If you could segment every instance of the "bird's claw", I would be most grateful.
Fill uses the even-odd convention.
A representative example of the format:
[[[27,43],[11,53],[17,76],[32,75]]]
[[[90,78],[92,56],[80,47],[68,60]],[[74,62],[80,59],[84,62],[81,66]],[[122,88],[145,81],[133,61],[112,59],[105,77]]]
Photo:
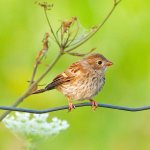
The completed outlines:
[[[75,109],[75,105],[71,103],[69,103],[68,110],[68,112],[71,112],[72,109]]]
[[[92,110],[95,111],[98,106],[98,103],[94,100],[90,100],[92,106]]]

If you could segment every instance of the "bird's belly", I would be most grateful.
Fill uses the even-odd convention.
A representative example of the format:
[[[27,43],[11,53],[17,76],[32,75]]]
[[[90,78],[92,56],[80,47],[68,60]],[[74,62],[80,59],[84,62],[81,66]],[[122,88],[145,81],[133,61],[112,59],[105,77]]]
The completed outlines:
[[[70,83],[61,86],[60,90],[58,89],[60,91],[65,95],[70,97],[74,100],[81,100],[90,99],[94,96],[100,91],[104,84],[104,79],[103,77],[99,78],[95,77],[96,78],[90,78],[86,80],[82,81],[84,80],[79,80],[77,81],[73,84],[68,84]]]

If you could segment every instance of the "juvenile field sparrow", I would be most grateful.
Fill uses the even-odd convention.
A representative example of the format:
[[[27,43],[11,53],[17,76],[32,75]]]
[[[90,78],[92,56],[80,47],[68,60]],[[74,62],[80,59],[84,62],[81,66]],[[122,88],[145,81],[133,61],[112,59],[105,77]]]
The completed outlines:
[[[45,87],[44,89],[40,89],[32,93],[33,94],[42,93],[49,90],[56,89],[65,95],[68,99],[68,103],[69,105],[68,110],[71,111],[74,107],[75,109],[75,105],[72,104],[71,100],[75,100],[79,101],[84,100],[90,100],[93,109],[95,110],[97,106],[97,102],[92,99],[96,94],[101,91],[102,87],[104,86],[105,80],[105,76],[104,74],[107,67],[112,65],[112,62],[111,62],[104,57],[103,55],[96,53],[97,54],[92,54],[74,63],[67,69],[63,72],[54,78],[52,82]]]

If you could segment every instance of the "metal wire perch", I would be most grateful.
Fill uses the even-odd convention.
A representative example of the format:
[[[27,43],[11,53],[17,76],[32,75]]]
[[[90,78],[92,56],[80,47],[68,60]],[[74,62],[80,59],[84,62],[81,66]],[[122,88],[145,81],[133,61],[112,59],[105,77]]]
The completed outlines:
[[[67,104],[66,106],[60,106],[52,108],[45,109],[41,110],[30,109],[26,108],[20,108],[5,106],[0,106],[0,110],[5,110],[16,111],[23,112],[32,113],[39,114],[51,112],[62,110],[68,109],[68,108]],[[136,107],[132,108],[134,107],[118,106],[110,104],[102,104],[98,103],[98,107],[108,108],[110,109],[114,109],[133,112],[148,110],[150,109],[150,106],[146,106]],[[91,106],[91,103],[87,102],[83,103],[80,103],[75,105],[76,109],[78,107]]]

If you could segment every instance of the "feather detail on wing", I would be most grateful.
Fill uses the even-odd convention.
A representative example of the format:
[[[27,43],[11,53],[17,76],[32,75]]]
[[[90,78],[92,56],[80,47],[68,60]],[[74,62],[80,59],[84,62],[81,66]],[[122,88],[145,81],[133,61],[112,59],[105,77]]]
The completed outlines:
[[[55,78],[54,79],[52,82],[45,87],[46,90],[50,90],[53,89],[58,86],[66,82],[69,82],[71,79],[71,77],[66,77],[62,74],[65,74],[63,73],[59,75]]]
[[[54,78],[52,82],[45,87],[46,90],[50,90],[53,89],[58,86],[68,82],[72,82],[80,75],[83,70],[83,66],[78,62],[74,63],[65,71],[61,74],[60,74]]]

